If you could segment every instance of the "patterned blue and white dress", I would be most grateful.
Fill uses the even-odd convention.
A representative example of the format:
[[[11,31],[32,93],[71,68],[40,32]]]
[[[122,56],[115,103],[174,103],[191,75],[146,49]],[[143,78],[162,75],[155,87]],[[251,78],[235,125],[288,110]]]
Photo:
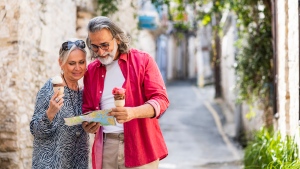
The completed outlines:
[[[59,112],[57,113],[52,122],[50,122],[46,115],[46,111],[49,106],[49,102],[54,92],[50,78],[40,90],[37,95],[36,103],[34,113],[30,125],[30,130],[34,138],[33,146],[32,169],[87,169],[89,160],[89,148],[88,144],[89,138],[88,134],[84,131],[81,125],[71,126],[64,125],[64,118],[82,114],[81,106],[82,108],[82,91],[73,91],[66,87],[64,89],[64,104]]]

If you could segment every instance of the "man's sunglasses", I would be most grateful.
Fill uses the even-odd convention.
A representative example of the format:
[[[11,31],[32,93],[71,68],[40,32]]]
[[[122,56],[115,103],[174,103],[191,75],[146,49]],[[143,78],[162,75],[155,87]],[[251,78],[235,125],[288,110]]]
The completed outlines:
[[[65,51],[70,50],[74,44],[78,47],[82,49],[86,48],[85,47],[85,42],[82,40],[78,40],[74,42],[70,41],[64,42],[62,45],[62,49]]]

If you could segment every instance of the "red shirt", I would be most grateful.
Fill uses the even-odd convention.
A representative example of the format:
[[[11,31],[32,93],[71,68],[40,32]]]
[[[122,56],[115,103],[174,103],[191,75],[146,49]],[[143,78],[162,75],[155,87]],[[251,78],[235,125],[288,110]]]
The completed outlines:
[[[131,49],[128,54],[121,54],[118,63],[125,79],[125,81],[122,87],[126,90],[125,103],[125,107],[135,107],[145,104],[150,104],[154,107],[156,114],[156,118],[148,118],[134,119],[128,122],[124,123],[124,139],[125,167],[135,167],[147,164],[158,159],[164,159],[168,154],[167,148],[160,129],[158,119],[166,110],[169,104],[165,85],[157,65],[152,57],[146,53],[135,49]],[[83,113],[101,109],[100,104],[104,86],[104,81],[106,74],[106,68],[98,59],[90,63],[84,77],[83,104]],[[96,134],[92,151],[92,163],[94,169],[102,169],[102,159],[103,139],[102,126]]]

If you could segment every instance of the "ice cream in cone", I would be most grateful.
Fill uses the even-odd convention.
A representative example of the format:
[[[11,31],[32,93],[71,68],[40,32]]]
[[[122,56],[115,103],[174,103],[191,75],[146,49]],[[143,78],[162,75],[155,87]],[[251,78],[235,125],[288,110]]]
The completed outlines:
[[[116,107],[124,107],[125,103],[125,93],[126,89],[122,88],[115,87],[115,89],[114,87],[112,93],[114,96],[114,103]]]
[[[53,77],[51,81],[53,85],[53,88],[54,92],[59,91],[59,95],[63,95],[64,93],[64,86],[63,81],[61,77],[62,76],[57,76]]]

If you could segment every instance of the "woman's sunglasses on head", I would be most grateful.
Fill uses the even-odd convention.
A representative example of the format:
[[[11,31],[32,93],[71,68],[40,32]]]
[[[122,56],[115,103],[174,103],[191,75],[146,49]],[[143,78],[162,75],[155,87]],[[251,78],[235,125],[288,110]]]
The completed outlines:
[[[85,47],[85,42],[82,40],[78,40],[74,42],[70,41],[64,42],[62,45],[62,49],[65,51],[70,50],[74,44],[78,47],[82,49],[86,48]]]

